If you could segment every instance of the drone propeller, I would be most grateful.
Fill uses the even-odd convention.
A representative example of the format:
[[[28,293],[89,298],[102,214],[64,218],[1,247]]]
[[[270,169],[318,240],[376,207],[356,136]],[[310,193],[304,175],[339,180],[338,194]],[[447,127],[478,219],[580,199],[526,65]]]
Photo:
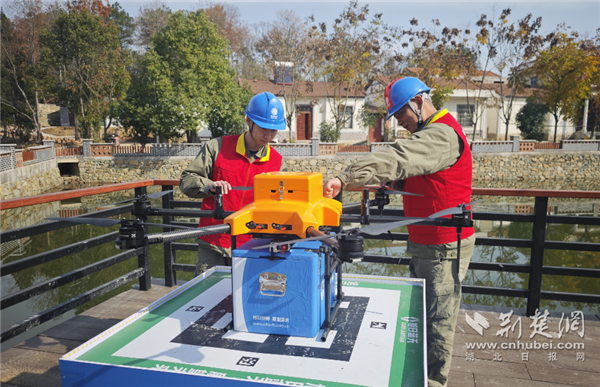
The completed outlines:
[[[175,190],[169,190],[165,191],[161,191],[156,193],[146,195],[142,195],[141,197],[145,196],[150,199],[157,199],[161,197],[174,191]],[[104,206],[114,205],[117,204],[126,203],[134,201],[139,198],[134,198],[132,199],[128,199],[121,201],[119,201],[103,205]]]
[[[360,229],[361,233],[365,233],[371,235],[377,235],[391,230],[400,227],[405,226],[425,220],[429,219],[436,218],[448,215],[459,214],[463,213],[463,204],[455,207],[451,207],[428,216],[427,218],[414,218],[406,219],[401,221],[379,224],[374,225],[365,227]],[[486,199],[482,199],[471,203],[465,204],[465,208],[473,204],[474,204],[482,201]]]
[[[382,192],[388,195],[392,195],[395,194],[413,196],[421,196],[423,195],[408,192],[391,189],[387,188],[388,187],[383,187],[376,185],[365,185],[365,186],[352,189],[350,190],[361,190],[365,188],[369,190],[371,192],[377,192],[384,191]]]
[[[69,217],[65,218],[47,218],[45,219],[59,221],[64,221],[102,227],[108,227],[113,226],[117,224],[122,224],[128,221],[133,221],[135,220],[124,219],[118,220],[120,219],[96,218],[76,218]],[[153,226],[186,229],[195,229],[198,227],[193,227],[173,225],[153,223],[139,222],[139,224]]]
[[[447,209],[437,212],[427,217],[429,218],[433,218],[442,217],[448,215],[459,214],[463,212],[462,208],[462,204],[461,206],[447,208]],[[476,201],[465,204],[465,208],[473,204],[481,202],[485,200],[486,199],[482,199],[477,201]]]
[[[290,244],[303,241],[320,240],[331,238],[334,239],[354,232],[358,232],[370,235],[378,235],[396,228],[420,222],[429,219],[436,218],[447,215],[458,214],[463,213],[463,205],[459,205],[459,206],[446,209],[435,213],[425,218],[413,218],[401,220],[401,221],[372,225],[365,227],[352,229],[342,233],[333,235],[325,235],[306,238],[272,243],[265,245],[254,247],[251,249],[261,249],[267,247],[273,247]],[[465,204],[465,208],[473,204],[483,201],[484,199]]]

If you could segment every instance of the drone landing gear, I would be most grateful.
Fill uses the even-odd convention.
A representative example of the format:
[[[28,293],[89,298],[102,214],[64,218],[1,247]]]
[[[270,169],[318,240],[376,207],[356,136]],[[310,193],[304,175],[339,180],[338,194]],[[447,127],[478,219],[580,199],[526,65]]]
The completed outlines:
[[[325,273],[324,277],[325,285],[325,320],[321,328],[324,329],[321,339],[322,343],[326,341],[329,334],[338,314],[341,304],[344,299],[344,294],[342,291],[342,263],[337,254],[336,255],[328,245],[322,245],[320,248],[320,252],[324,255],[325,263]],[[337,294],[333,311],[331,305],[331,279],[336,273],[337,268]]]

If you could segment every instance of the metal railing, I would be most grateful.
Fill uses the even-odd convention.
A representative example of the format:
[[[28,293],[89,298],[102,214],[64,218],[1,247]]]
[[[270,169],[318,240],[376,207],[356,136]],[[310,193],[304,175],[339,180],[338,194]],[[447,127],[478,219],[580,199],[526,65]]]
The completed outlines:
[[[547,215],[549,197],[578,198],[600,198],[600,192],[590,191],[519,190],[513,189],[481,189],[473,188],[473,195],[512,196],[535,197],[534,214],[473,213],[473,220],[524,222],[533,223],[533,231],[530,238],[519,239],[497,238],[477,238],[475,245],[527,248],[531,249],[530,264],[524,264],[471,262],[468,269],[529,274],[528,288],[522,289],[467,285],[462,286],[463,293],[527,298],[527,310],[532,316],[539,307],[541,299],[550,300],[595,303],[600,303],[600,294],[583,294],[543,291],[541,287],[543,275],[553,275],[600,278],[600,269],[544,266],[544,249],[600,252],[600,243],[562,242],[545,240],[545,232],[548,224],[574,224],[600,226],[600,217]],[[163,199],[163,209],[151,210],[153,215],[162,215],[164,224],[186,225],[172,221],[174,216],[208,217],[207,211],[189,210],[189,208],[200,208],[200,202],[173,200],[171,195],[165,195]],[[194,272],[195,265],[177,264],[176,259],[176,251],[196,251],[196,244],[170,242],[165,244],[164,252],[165,264],[165,280],[168,287],[176,284],[176,271]],[[411,258],[400,258],[395,256],[365,255],[363,262],[374,262],[405,265],[409,264]],[[389,233],[372,237],[364,234],[365,239],[408,241],[408,233]],[[404,210],[385,210],[383,216],[404,216]],[[168,190],[179,184],[177,180],[168,180],[163,183],[162,190]],[[358,222],[358,219],[346,218],[346,222]],[[350,214],[359,210],[343,211]],[[177,210],[177,208],[188,208],[185,210]]]
[[[147,245],[136,249],[128,250],[31,286],[25,289],[5,295],[0,300],[0,309],[2,310],[25,301],[33,297],[72,283],[94,273],[137,257],[138,265],[137,269],[106,282],[94,288],[41,312],[2,331],[0,340],[3,342],[27,331],[129,282],[139,279],[139,290],[147,290],[151,287],[150,276],[149,250]],[[18,272],[108,243],[114,243],[120,233],[116,231],[107,234],[77,242],[72,244],[4,264],[0,268],[0,276],[10,275]],[[64,193],[41,195],[35,197],[7,200],[0,203],[0,209],[17,208],[35,204],[122,190],[123,189],[135,188],[135,196],[145,194],[148,183],[138,182],[142,184],[117,184],[109,186],[83,189]],[[58,221],[51,221],[43,224],[20,228],[0,233],[2,244],[65,228],[74,226],[72,222]],[[130,212],[133,205],[123,206],[82,215],[78,217],[108,217]]]
[[[600,269],[571,267],[544,266],[544,250],[564,250],[600,252],[600,243],[563,242],[546,240],[545,232],[548,224],[572,224],[600,226],[600,217],[548,215],[548,199],[552,197],[600,199],[600,192],[590,191],[563,191],[480,189],[475,188],[472,195],[513,196],[535,197],[534,213],[509,214],[505,213],[473,213],[473,220],[524,222],[533,223],[532,235],[519,239],[485,237],[476,239],[476,245],[527,248],[531,249],[530,264],[478,262],[471,262],[468,269],[527,274],[529,279],[527,288],[505,288],[490,286],[463,285],[463,292],[469,294],[517,297],[527,299],[527,311],[531,316],[539,306],[541,300],[551,300],[593,303],[600,303],[600,294],[587,294],[558,292],[542,290],[542,276],[549,275],[600,278]],[[3,331],[2,342],[104,294],[126,283],[139,279],[140,290],[150,289],[149,247],[147,243],[141,247],[123,252],[11,294],[5,295],[1,300],[1,309],[20,303],[32,297],[73,282],[90,274],[138,256],[138,267],[134,270],[31,317]],[[147,186],[156,185],[162,186],[162,190],[170,190],[179,184],[179,180],[147,180],[138,182],[118,184],[10,200],[0,202],[0,209],[6,209],[135,188],[135,196],[143,195]],[[23,270],[106,243],[113,243],[118,237],[117,231],[1,265],[0,275],[4,276]],[[147,216],[162,216],[164,224],[189,226],[189,223],[174,222],[174,216],[195,217],[212,217],[214,212],[200,210],[201,202],[176,200],[171,193],[162,197],[162,208],[151,208],[147,210]],[[176,285],[176,271],[193,272],[196,265],[177,263],[177,251],[197,251],[197,244],[175,242],[183,237],[164,238],[164,266],[166,287]],[[2,242],[12,241],[72,226],[71,222],[53,221],[48,223],[2,232],[0,236]],[[403,257],[367,254],[362,261],[405,265],[409,264],[411,258]],[[132,204],[112,209],[81,215],[85,217],[107,217],[125,213],[132,209]],[[402,241],[408,240],[408,233],[389,233],[371,237],[371,239]],[[357,222],[361,218],[345,204],[341,222]],[[388,219],[405,215],[402,210],[386,209],[382,215]],[[163,227],[167,237],[173,228]],[[234,247],[236,237],[232,237]]]

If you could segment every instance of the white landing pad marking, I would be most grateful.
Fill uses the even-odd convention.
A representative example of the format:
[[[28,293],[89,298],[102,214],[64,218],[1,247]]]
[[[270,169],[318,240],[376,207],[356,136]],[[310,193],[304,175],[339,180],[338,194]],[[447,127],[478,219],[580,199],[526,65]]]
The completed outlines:
[[[114,356],[161,361],[246,372],[250,370],[245,366],[236,364],[243,356],[259,359],[252,368],[252,372],[304,379],[310,379],[366,386],[388,386],[401,292],[397,290],[349,287],[344,288],[345,295],[352,297],[368,297],[369,300],[349,362],[312,357],[290,356],[266,353],[259,353],[214,347],[189,345],[170,342],[177,336],[231,293],[231,279],[227,278],[222,280],[187,303],[160,322],[113,354]],[[239,339],[260,342],[265,340],[267,335],[259,335],[247,333]],[[372,329],[372,322],[387,323],[386,329]],[[236,338],[241,332],[227,336],[228,341]],[[291,342],[304,343],[304,339],[290,338]],[[332,331],[328,340],[334,340],[335,335]],[[317,345],[307,344],[315,349]]]
[[[211,326],[218,329],[222,329],[232,322],[232,318],[233,314],[231,313],[226,313],[225,315],[214,324]]]
[[[331,346],[337,333],[335,330],[331,330],[327,337],[327,340],[324,342],[321,341],[321,337],[324,331],[325,330],[320,330],[315,338],[297,337],[291,337],[288,339],[286,344],[289,345],[301,346],[315,348],[331,348]]]
[[[228,339],[244,341],[259,343],[263,343],[267,339],[269,335],[265,334],[258,334],[246,332],[241,332],[233,330],[230,330],[223,335],[223,339]]]

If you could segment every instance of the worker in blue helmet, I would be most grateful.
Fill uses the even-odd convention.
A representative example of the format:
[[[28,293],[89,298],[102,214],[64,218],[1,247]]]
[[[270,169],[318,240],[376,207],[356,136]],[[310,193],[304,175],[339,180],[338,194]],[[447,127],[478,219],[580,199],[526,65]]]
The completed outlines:
[[[387,86],[384,93],[384,101],[388,110],[388,119],[396,119],[399,125],[411,133],[410,138],[397,141],[392,145],[358,160],[345,171],[324,185],[324,197],[334,197],[343,189],[355,188],[369,184],[391,184],[394,188],[417,194],[421,196],[403,196],[404,212],[407,217],[424,218],[444,209],[471,202],[472,158],[467,140],[460,125],[446,109],[438,110],[429,98],[430,88],[418,78],[406,77],[395,80]],[[450,367],[454,334],[461,297],[461,283],[465,276],[474,250],[475,235],[472,227],[462,229],[460,255],[460,261],[457,260],[458,240],[456,229],[442,227],[409,225],[407,251],[412,256],[409,269],[411,277],[425,279],[426,293],[428,387],[442,387],[447,385]]]
[[[254,176],[261,173],[284,170],[285,168],[281,155],[269,145],[279,131],[287,129],[283,105],[273,93],[263,92],[252,97],[245,110],[248,130],[240,135],[225,136],[208,141],[202,148],[197,156],[181,174],[180,183],[180,190],[186,195],[193,198],[202,198],[202,210],[214,211],[216,189],[220,186],[223,196],[223,206],[225,211],[236,211],[253,201],[253,191],[231,189],[237,187],[253,187]],[[231,236],[227,234],[218,234],[198,238],[199,250],[196,266],[195,275],[200,274],[208,268],[217,265],[231,265]],[[199,227],[224,223],[221,219],[200,218]],[[247,236],[238,236],[236,243],[240,245],[251,239]]]

